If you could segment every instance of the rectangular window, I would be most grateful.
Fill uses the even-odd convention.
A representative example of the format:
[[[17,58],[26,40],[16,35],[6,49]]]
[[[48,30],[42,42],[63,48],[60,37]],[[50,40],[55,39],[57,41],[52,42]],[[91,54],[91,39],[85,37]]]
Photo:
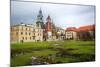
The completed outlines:
[[[24,38],[27,40],[27,37]]]
[[[16,32],[16,35],[18,35],[18,32]]]
[[[23,32],[21,32],[21,35],[23,35]]]
[[[31,41],[31,36],[30,39]]]
[[[28,34],[31,35],[31,33]]]
[[[39,37],[39,32],[38,35]]]
[[[35,38],[35,36],[33,36],[33,41]]]
[[[27,35],[27,32],[24,33]]]
[[[27,31],[27,28],[26,29]]]

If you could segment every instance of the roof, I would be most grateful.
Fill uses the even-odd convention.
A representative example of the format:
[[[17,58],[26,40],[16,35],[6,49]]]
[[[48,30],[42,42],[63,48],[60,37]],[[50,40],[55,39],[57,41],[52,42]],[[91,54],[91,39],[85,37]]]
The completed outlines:
[[[68,31],[74,31],[78,32],[83,31],[88,31],[95,30],[95,24],[92,25],[82,26],[78,28],[73,27],[69,27],[65,30]]]
[[[76,31],[77,28],[75,27],[69,27],[65,30],[68,31]]]
[[[79,27],[77,31],[88,31],[95,30],[95,25],[89,25],[85,26]]]

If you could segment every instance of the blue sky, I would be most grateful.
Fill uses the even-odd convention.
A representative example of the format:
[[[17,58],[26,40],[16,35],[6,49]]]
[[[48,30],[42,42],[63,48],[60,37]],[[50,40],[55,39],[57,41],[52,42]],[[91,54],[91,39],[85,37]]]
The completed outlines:
[[[28,24],[34,24],[36,21],[36,19],[38,12],[40,9],[41,7],[42,11],[44,20],[44,24],[46,21],[46,19],[48,15],[50,15],[52,19],[53,23],[55,23],[55,25],[61,27],[65,29],[65,28],[70,27],[78,27],[82,26],[87,25],[95,24],[95,6],[89,6],[77,5],[73,5],[65,4],[67,5],[63,4],[57,4],[43,3],[27,2],[12,1],[11,4],[11,25],[13,25],[18,24],[22,22]]]

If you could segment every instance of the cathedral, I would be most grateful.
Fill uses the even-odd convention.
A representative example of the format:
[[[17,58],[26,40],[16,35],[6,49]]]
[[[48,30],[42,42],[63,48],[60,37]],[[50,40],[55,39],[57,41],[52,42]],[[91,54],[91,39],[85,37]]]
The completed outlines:
[[[40,9],[36,19],[36,22],[33,22],[36,24],[32,25],[34,24],[24,24],[22,23],[17,25],[11,26],[11,41],[12,43],[19,42],[31,42],[46,41],[50,41],[61,40],[62,35],[60,34],[63,33],[65,33],[61,31],[65,31],[64,30],[60,28],[55,26],[55,24],[54,24],[52,19],[51,18],[49,14],[46,19],[45,18],[46,22],[44,22],[43,17],[42,10]]]
[[[39,13],[37,16],[37,20],[35,24],[35,40],[38,41],[52,41],[54,38],[54,33],[55,25],[54,25],[50,16],[49,14],[47,18],[46,17],[46,22],[43,21],[43,17],[42,10],[40,8]],[[55,35],[55,37],[56,37],[56,36]]]
[[[51,41],[56,39],[57,38],[57,34],[56,27],[53,22],[49,14],[48,17],[47,15],[46,22],[43,21],[43,17],[42,10],[40,8],[39,13],[37,16],[37,21],[36,21],[34,29],[35,29],[35,41]]]

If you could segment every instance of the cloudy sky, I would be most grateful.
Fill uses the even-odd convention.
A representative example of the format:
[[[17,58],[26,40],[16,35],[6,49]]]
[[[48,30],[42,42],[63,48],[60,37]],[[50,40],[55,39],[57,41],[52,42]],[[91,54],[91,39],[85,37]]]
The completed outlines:
[[[28,24],[34,24],[36,22],[36,18],[38,13],[41,7],[41,9],[43,14],[44,22],[45,24],[47,16],[50,15],[52,19],[53,23],[55,23],[55,25],[56,25],[65,29],[65,28],[70,27],[77,27],[87,25],[95,24],[95,6],[89,6],[77,5],[61,4],[56,4],[44,3],[28,2],[12,1],[11,4],[11,25],[13,25],[18,24],[22,22]]]

